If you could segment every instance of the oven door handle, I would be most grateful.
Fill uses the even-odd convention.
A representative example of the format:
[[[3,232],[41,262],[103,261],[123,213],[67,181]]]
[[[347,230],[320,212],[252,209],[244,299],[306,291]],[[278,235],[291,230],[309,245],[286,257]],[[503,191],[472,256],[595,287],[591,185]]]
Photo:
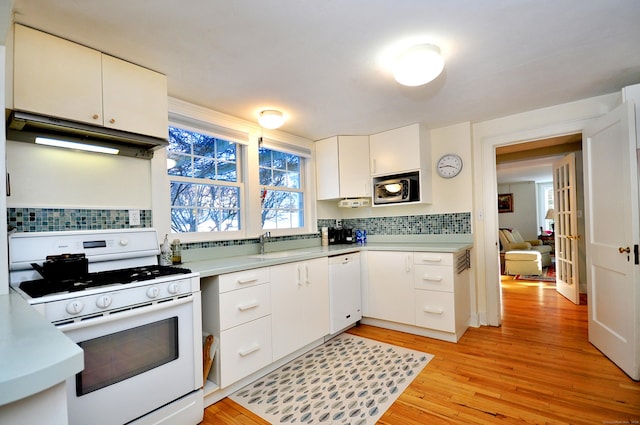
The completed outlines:
[[[132,306],[129,310],[120,310],[115,313],[106,312],[102,317],[93,317],[88,319],[80,320],[68,324],[56,325],[58,329],[64,332],[84,328],[90,325],[98,325],[113,322],[119,320],[137,316],[144,314],[160,311],[175,307],[181,305],[194,302],[193,293],[191,295],[168,301],[160,302],[155,302],[149,306],[141,307]]]

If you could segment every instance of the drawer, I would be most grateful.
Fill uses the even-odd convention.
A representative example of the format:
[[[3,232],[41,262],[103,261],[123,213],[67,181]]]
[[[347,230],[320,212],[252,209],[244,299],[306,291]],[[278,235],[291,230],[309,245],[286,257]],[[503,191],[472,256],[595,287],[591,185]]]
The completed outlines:
[[[219,284],[219,292],[221,293],[238,289],[244,288],[269,282],[270,280],[270,273],[269,268],[260,268],[238,272],[221,275],[217,277]]]
[[[259,318],[271,314],[270,284],[262,284],[243,289],[221,293],[219,305],[220,313],[220,329],[224,330]]]
[[[453,266],[453,253],[422,252],[414,252],[414,264],[424,264],[449,266]]]
[[[271,331],[271,317],[267,316],[222,332],[220,338],[220,362],[221,366],[220,387],[226,387],[235,382],[270,364],[272,360]]]
[[[454,294],[443,292],[419,290],[415,290],[415,308],[416,326],[448,332],[455,332],[455,317]]]
[[[438,291],[453,292],[454,288],[454,274],[453,267],[449,266],[439,266],[417,265],[416,264],[414,272],[414,288],[419,289],[434,290]]]

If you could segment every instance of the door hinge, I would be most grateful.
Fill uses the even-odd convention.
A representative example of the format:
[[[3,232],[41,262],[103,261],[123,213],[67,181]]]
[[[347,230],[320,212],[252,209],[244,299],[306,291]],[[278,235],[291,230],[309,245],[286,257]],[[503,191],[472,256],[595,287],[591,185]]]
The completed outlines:
[[[640,264],[639,257],[639,246],[640,245],[636,244],[634,246],[634,264],[636,265]]]

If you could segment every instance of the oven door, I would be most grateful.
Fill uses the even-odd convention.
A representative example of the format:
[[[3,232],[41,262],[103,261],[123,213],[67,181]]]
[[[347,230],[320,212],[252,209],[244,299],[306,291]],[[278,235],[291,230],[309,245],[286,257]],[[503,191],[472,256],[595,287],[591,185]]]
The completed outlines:
[[[200,308],[200,293],[196,292],[186,297],[150,305],[58,327],[84,350],[84,371],[67,380],[69,420],[70,425],[105,425],[124,424],[141,417],[202,387],[202,374],[200,369],[202,362]]]

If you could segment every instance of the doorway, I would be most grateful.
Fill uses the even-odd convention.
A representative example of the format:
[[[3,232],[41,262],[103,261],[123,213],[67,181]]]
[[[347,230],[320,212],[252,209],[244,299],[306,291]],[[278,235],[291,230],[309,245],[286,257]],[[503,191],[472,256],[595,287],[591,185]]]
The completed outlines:
[[[508,193],[513,197],[513,210],[505,213],[498,212],[498,227],[516,228],[525,240],[535,240],[551,246],[554,251],[551,255],[552,265],[544,268],[540,281],[548,284],[556,279],[552,274],[555,263],[555,237],[548,235],[553,229],[553,223],[550,219],[548,205],[541,207],[541,203],[545,203],[545,196],[540,192],[544,185],[552,180],[554,172],[553,165],[569,154],[574,153],[576,157],[576,166],[575,173],[578,181],[576,185],[578,226],[578,234],[584,235],[584,195],[582,169],[582,133],[576,133],[567,135],[496,147],[495,152],[497,194]],[[580,303],[586,303],[586,264],[584,240],[578,240],[577,259],[580,290]],[[505,279],[509,281],[517,280],[534,281],[526,276],[515,276],[505,278],[502,274],[504,258],[501,250],[499,277],[501,284]]]

